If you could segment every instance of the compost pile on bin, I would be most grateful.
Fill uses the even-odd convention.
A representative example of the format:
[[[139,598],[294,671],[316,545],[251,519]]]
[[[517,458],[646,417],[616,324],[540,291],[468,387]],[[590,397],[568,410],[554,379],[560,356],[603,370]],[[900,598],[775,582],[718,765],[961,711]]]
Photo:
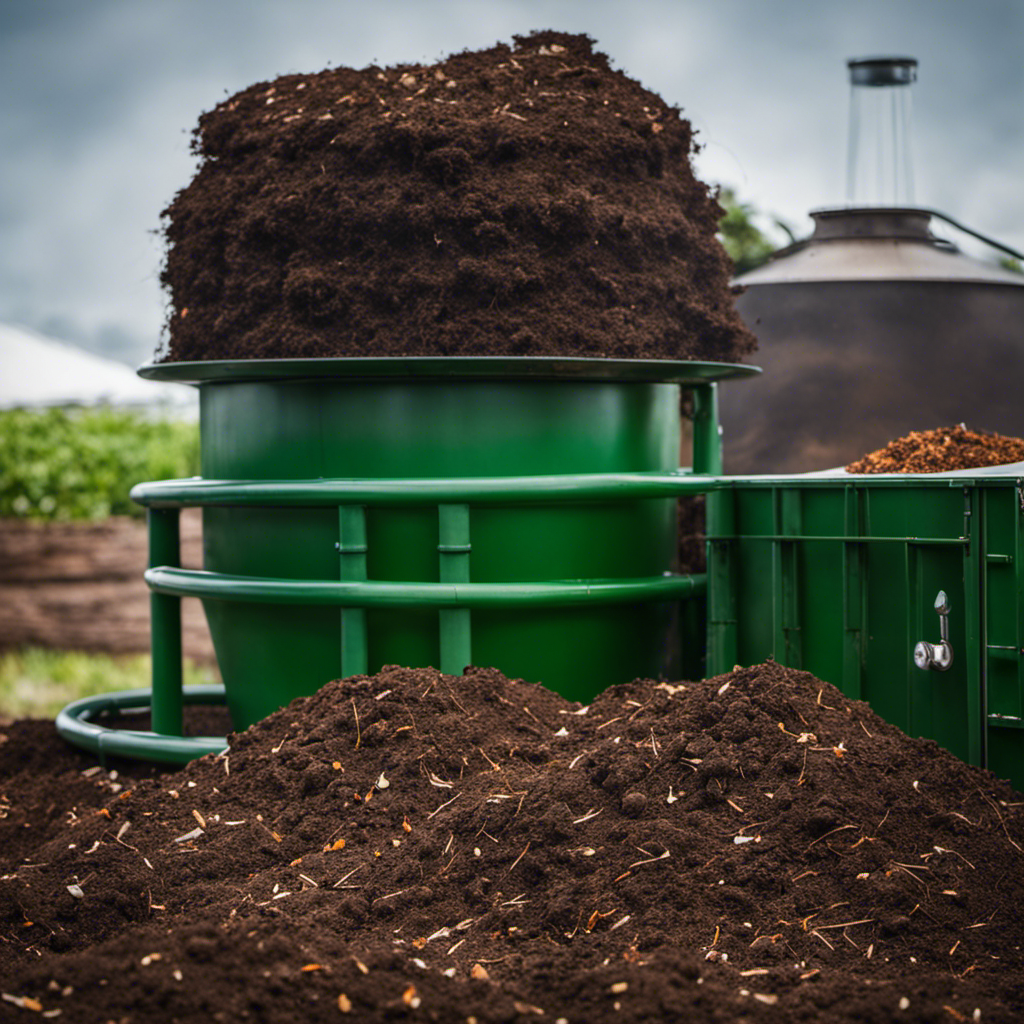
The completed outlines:
[[[942,472],[1008,464],[1024,460],[1024,439],[1009,437],[994,433],[969,429],[963,423],[956,426],[913,432],[890,442],[883,448],[864,456],[846,467],[848,472],[865,474],[888,473],[919,473]]]
[[[660,97],[611,67],[586,36],[545,31],[515,38],[514,45],[456,54],[435,65],[331,69],[252,85],[202,116],[193,141],[201,166],[164,214],[168,252],[162,278],[171,298],[164,360],[353,356],[574,356],[737,361],[756,346],[732,305],[729,259],[714,234],[723,211],[708,186],[695,178],[689,161],[695,148],[691,124]]]
[[[332,683],[230,739],[228,752],[149,779],[115,775],[58,741],[49,722],[21,722],[4,728],[0,748],[0,1020],[36,1020],[27,1010],[75,1021],[415,1021],[522,1022],[647,1021],[1011,1022],[1024,1015],[1024,820],[1020,796],[988,773],[965,765],[930,741],[912,740],[827,683],[771,662],[691,684],[638,681],[610,688],[584,709],[538,686],[475,668],[458,677],[400,667]]]

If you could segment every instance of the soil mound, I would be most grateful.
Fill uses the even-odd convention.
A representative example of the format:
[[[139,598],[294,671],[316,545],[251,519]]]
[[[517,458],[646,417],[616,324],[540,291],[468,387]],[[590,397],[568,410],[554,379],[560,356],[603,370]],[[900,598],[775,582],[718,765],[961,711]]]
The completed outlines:
[[[580,1021],[1013,1021],[1023,1013],[1024,820],[1019,797],[984,771],[966,766],[930,742],[911,739],[811,675],[767,663],[692,684],[637,681],[605,691],[586,709],[492,670],[469,669],[463,677],[396,668],[331,684],[230,739],[230,750],[168,775],[132,779],[95,768],[67,749],[50,758],[41,724],[15,723],[0,744],[0,967],[5,1003],[79,1021],[302,1020]]]
[[[195,177],[164,213],[168,250],[162,278],[171,302],[164,360],[345,356],[463,355],[584,356],[738,361],[756,345],[734,309],[729,286],[731,263],[714,235],[723,209],[691,169],[692,129],[676,110],[610,65],[588,37],[546,31],[483,51],[458,53],[433,66],[326,70],[312,75],[289,75],[245,89],[201,117],[192,144],[202,163]]]
[[[846,466],[847,472],[868,474],[877,473],[917,473],[940,472],[1000,465],[1024,460],[1024,440],[988,432],[971,430],[961,425],[910,433]]]

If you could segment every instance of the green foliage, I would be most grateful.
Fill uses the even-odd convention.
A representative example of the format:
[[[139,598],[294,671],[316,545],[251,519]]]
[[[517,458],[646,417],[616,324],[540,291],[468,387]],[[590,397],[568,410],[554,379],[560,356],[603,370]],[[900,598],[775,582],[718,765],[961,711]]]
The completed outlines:
[[[722,186],[717,199],[726,212],[719,224],[719,235],[724,247],[734,263],[736,275],[742,274],[764,263],[770,255],[781,246],[756,225],[755,218],[761,216],[752,204],[740,202],[732,189]],[[790,241],[794,240],[790,229],[779,218],[772,218],[773,225],[789,236]]]
[[[52,717],[71,701],[96,694],[151,686],[151,661],[148,653],[116,657],[99,654],[30,648],[17,651],[0,652],[0,717]],[[215,668],[197,666],[186,660],[184,664],[184,681],[186,685],[220,682]]]
[[[102,407],[95,409],[58,408],[0,410],[0,515],[46,520],[101,519],[114,514],[142,515],[144,510],[129,499],[130,488],[141,481],[197,475],[200,454],[197,424],[153,419],[141,413]]]

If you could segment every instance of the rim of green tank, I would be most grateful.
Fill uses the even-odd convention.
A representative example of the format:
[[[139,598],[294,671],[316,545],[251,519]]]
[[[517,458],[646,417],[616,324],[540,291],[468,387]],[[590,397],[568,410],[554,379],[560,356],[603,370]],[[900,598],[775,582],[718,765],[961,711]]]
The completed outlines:
[[[434,378],[478,379],[569,380],[615,382],[659,382],[695,385],[754,376],[761,373],[760,367],[746,364],[679,360],[632,360],[573,357],[520,357],[498,356],[460,357],[413,357],[343,357],[288,359],[218,360],[182,362],[150,363],[139,368],[138,374],[145,379],[184,383],[307,378],[413,379]]]

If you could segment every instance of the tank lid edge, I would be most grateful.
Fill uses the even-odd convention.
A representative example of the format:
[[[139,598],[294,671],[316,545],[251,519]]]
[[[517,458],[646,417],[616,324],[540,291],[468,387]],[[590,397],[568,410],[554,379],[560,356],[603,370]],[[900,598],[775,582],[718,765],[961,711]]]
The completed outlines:
[[[294,359],[221,360],[149,363],[139,368],[138,375],[149,380],[201,383],[311,379],[390,380],[561,380],[697,384],[754,376],[761,372],[759,367],[747,364],[680,360],[622,360],[573,357],[521,357],[481,356],[477,357],[350,357]]]

